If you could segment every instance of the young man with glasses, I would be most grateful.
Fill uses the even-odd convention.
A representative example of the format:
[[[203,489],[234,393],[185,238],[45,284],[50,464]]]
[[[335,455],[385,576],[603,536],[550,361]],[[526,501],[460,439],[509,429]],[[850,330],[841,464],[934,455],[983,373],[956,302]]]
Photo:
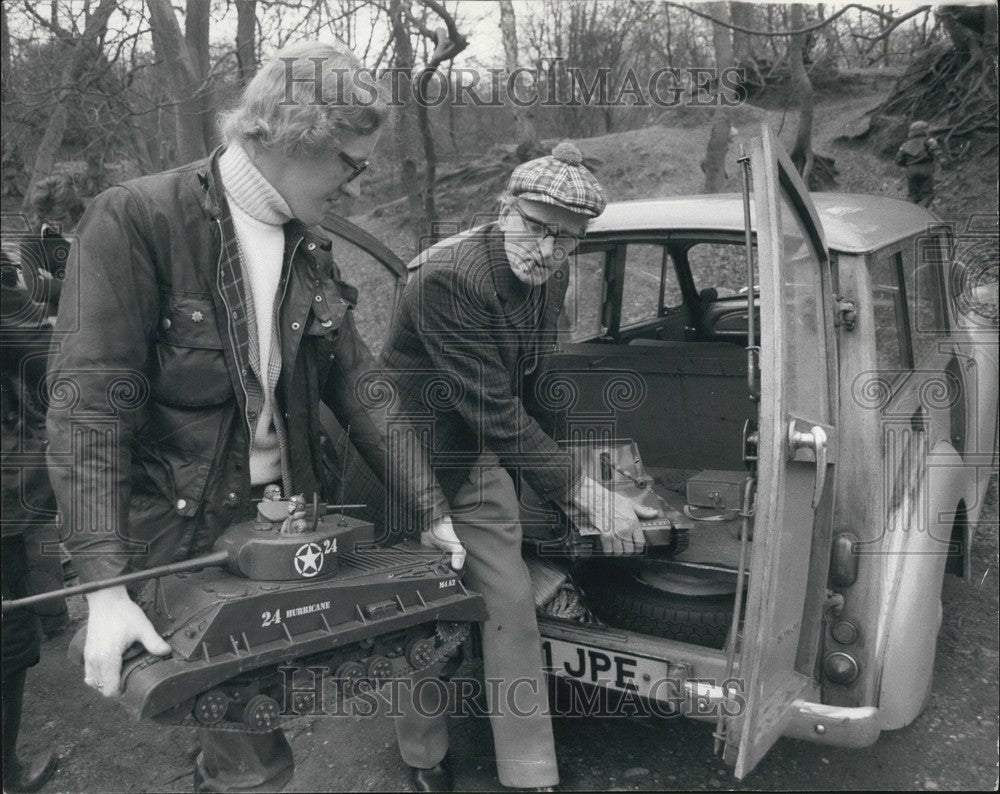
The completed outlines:
[[[363,404],[355,388],[376,363],[353,324],[357,290],[341,281],[326,237],[313,230],[343,198],[360,195],[357,181],[375,147],[388,107],[380,98],[351,93],[361,63],[346,47],[312,42],[288,46],[262,65],[222,124],[226,145],[202,161],[116,186],[93,199],[79,227],[54,334],[51,393],[71,394],[74,400],[52,400],[48,416],[50,476],[67,524],[68,544],[83,583],[204,554],[231,524],[253,517],[265,490],[279,483],[286,498],[299,493],[335,501],[334,485],[325,480],[319,403],[323,401],[350,432],[350,440],[371,469],[400,491],[418,527],[437,521],[438,535],[450,532],[447,516],[433,512],[443,501],[430,476],[414,481],[386,455],[385,416]],[[292,751],[281,730],[258,734],[200,729],[195,790],[249,791],[281,789],[293,775]],[[123,586],[90,593],[84,681],[106,697],[118,697],[122,652],[135,641],[157,656],[171,651]],[[112,418],[115,434],[107,441],[107,418]]]
[[[538,355],[555,346],[557,322],[572,269],[571,256],[591,219],[607,205],[604,190],[583,164],[579,149],[564,141],[547,156],[519,165],[511,176],[497,221],[482,227],[453,247],[426,251],[402,298],[382,356],[383,374],[394,383],[399,414],[432,424],[433,464],[454,525],[431,528],[421,536],[424,543],[450,551],[465,545],[465,584],[485,595],[489,617],[482,630],[486,690],[501,785],[515,788],[544,789],[559,783],[531,582],[521,554],[521,526],[514,478],[522,478],[542,497],[560,503],[578,524],[599,533],[605,552],[619,554],[641,551],[644,541],[637,517],[651,518],[657,514],[609,493],[603,486],[576,470],[569,458],[531,415],[533,379]],[[417,685],[410,700],[404,697],[396,727],[401,753],[418,791],[451,790],[454,781],[446,757],[448,742],[446,716],[438,705],[439,687]]]

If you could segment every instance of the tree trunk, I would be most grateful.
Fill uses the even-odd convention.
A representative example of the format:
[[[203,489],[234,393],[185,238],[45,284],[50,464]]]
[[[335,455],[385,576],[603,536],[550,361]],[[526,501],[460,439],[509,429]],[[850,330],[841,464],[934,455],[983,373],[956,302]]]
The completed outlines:
[[[3,84],[6,85],[7,76],[10,74],[11,62],[10,38],[7,20],[6,9],[0,2],[0,68],[2,68]]]
[[[236,41],[239,82],[241,86],[245,86],[255,74],[257,66],[256,59],[256,0],[243,0],[237,3],[237,32]]]
[[[57,154],[61,146],[68,118],[68,102],[78,83],[79,77],[92,53],[91,46],[103,37],[110,17],[116,8],[116,0],[102,0],[92,16],[87,20],[83,34],[69,53],[61,77],[60,88],[56,95],[51,115],[38,148],[28,185],[25,190],[22,209],[27,214],[30,210],[30,199],[35,183],[52,174]]]
[[[734,30],[732,33],[733,53],[734,60],[741,65],[745,61],[754,61],[754,52],[752,39],[750,35],[744,32]],[[733,25],[743,28],[753,29],[753,5],[748,2],[739,2],[735,1],[730,3],[730,19]]]
[[[150,151],[144,131],[137,125],[132,125],[131,130],[131,140],[138,164],[141,173],[145,175],[153,173],[159,170],[155,164],[152,153]]]
[[[174,105],[172,109],[176,124],[177,152],[178,164],[189,162],[204,157],[207,151],[202,128],[199,101],[195,94],[198,84],[194,63],[169,0],[147,0],[155,53],[167,82]]]
[[[540,155],[541,150],[531,108],[522,106],[510,101],[515,123],[515,138],[521,163]],[[519,56],[515,14],[511,0],[499,0],[502,34],[506,69],[508,76],[514,73],[519,68]],[[525,89],[526,81],[523,74],[518,73],[516,81],[509,83],[519,97],[527,96]]]
[[[732,127],[730,109],[721,103],[714,112],[713,122],[705,156],[701,164],[705,176],[704,189],[707,193],[722,192],[728,177],[725,167]],[[728,28],[713,22],[713,41],[717,72],[721,75],[722,70],[729,68],[733,65],[734,50],[732,39]],[[713,2],[710,7],[712,16],[725,24],[730,20],[726,2]],[[721,92],[721,84],[717,81],[716,90]]]
[[[458,154],[459,148],[456,135],[455,114],[455,105],[454,96],[452,93],[454,84],[453,73],[453,61],[448,62],[447,82],[449,94],[448,111],[448,122],[449,136],[454,154]]]
[[[738,67],[744,70],[744,84],[761,87],[764,81],[757,63],[757,58],[753,36],[739,31],[733,31],[732,35],[733,45],[733,63]],[[748,2],[734,2],[730,3],[730,18],[733,25],[748,29],[754,29],[753,4]]]
[[[410,214],[415,224],[422,214],[420,188],[417,165],[414,155],[418,148],[414,135],[416,110],[412,89],[412,71],[414,63],[413,49],[404,15],[405,11],[400,0],[390,0],[390,17],[395,45],[395,53],[394,64],[397,72],[392,77],[400,81],[399,94],[401,105],[400,112],[396,114],[396,139],[398,155],[401,166],[401,188],[407,197]]]
[[[423,250],[439,240],[438,217],[436,209],[436,193],[435,189],[437,157],[428,109],[424,103],[417,103],[417,115],[424,149],[425,169],[423,199],[423,208],[425,233],[419,236],[418,249]],[[428,84],[434,79],[435,69],[424,69],[416,79],[422,84],[417,96],[428,97]]]
[[[207,84],[210,67],[209,38],[211,4],[202,0],[186,0],[185,40],[190,53],[200,89],[196,98],[197,103],[201,109],[200,116],[203,140],[206,150],[212,149],[219,137],[216,129],[213,97],[214,93]]]
[[[806,42],[806,34],[797,34],[790,37],[788,48],[791,81],[799,107],[799,118],[794,145],[790,154],[791,160],[807,182],[811,173],[813,162],[813,155],[811,141],[814,111],[814,100],[812,86],[804,64],[804,49]],[[797,3],[791,6],[791,28],[796,31],[804,26],[802,5]]]

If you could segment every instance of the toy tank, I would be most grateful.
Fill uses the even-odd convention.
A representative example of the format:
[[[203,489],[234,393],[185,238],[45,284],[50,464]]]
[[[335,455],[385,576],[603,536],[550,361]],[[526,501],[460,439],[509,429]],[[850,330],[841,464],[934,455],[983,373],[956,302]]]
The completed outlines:
[[[168,657],[152,656],[136,645],[126,652],[122,670],[122,704],[134,718],[217,729],[266,732],[298,716],[323,713],[331,704],[430,666],[451,657],[468,633],[470,622],[486,619],[482,596],[468,592],[441,552],[398,547],[373,548],[373,524],[339,514],[329,514],[325,506],[313,503],[304,531],[289,530],[288,501],[261,502],[256,519],[234,525],[219,538],[211,555],[2,604],[4,612],[50,599],[151,578],[136,599],[172,651]],[[81,658],[84,637],[81,631],[71,646]]]

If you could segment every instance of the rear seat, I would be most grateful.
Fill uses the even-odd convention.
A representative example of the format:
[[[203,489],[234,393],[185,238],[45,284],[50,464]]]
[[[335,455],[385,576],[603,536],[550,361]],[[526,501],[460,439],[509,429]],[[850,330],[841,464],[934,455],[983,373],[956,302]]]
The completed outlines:
[[[576,402],[563,413],[557,437],[578,436],[584,431],[600,435],[611,430],[616,436],[634,438],[648,467],[708,469],[742,469],[741,436],[744,422],[755,414],[755,406],[747,397],[745,349],[726,342],[683,342],[636,338],[629,345],[571,344],[552,356],[548,368],[558,370],[575,383]],[[613,382],[624,377],[638,385],[638,389],[615,390]],[[609,406],[607,400],[614,395],[626,395],[624,402]]]
[[[746,354],[744,348],[729,342],[687,341],[664,340],[645,338],[633,338],[628,342],[628,346],[635,347],[655,347],[665,350],[681,351],[694,355],[706,355],[714,353],[722,355],[732,355],[734,350],[738,351],[739,355],[745,358]]]

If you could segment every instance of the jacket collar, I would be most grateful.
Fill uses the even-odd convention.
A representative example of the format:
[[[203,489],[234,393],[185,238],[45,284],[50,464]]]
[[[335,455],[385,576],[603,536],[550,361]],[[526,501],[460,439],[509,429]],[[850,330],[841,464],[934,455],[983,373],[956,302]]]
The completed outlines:
[[[197,182],[196,193],[198,197],[199,204],[207,215],[213,220],[218,220],[221,216],[224,203],[218,166],[218,159],[225,147],[220,145],[207,157],[195,164],[194,172]]]
[[[221,144],[207,157],[195,165],[195,172],[199,204],[210,219],[214,221],[220,220],[227,205],[224,194],[218,161],[225,147]],[[330,251],[333,247],[330,239],[316,232],[297,219],[293,218],[284,225],[286,244],[286,256],[297,241],[301,241],[300,250],[309,262],[312,277],[318,277],[316,258],[313,252],[317,250]]]
[[[215,221],[221,216],[222,208],[226,205],[218,161],[225,148],[223,144],[213,150],[210,155],[196,165],[195,174],[198,181],[200,204],[206,213]],[[284,225],[286,237],[303,239],[306,244],[313,243],[316,248],[328,251],[332,248],[331,240],[315,232],[309,227],[297,219],[293,218]]]

